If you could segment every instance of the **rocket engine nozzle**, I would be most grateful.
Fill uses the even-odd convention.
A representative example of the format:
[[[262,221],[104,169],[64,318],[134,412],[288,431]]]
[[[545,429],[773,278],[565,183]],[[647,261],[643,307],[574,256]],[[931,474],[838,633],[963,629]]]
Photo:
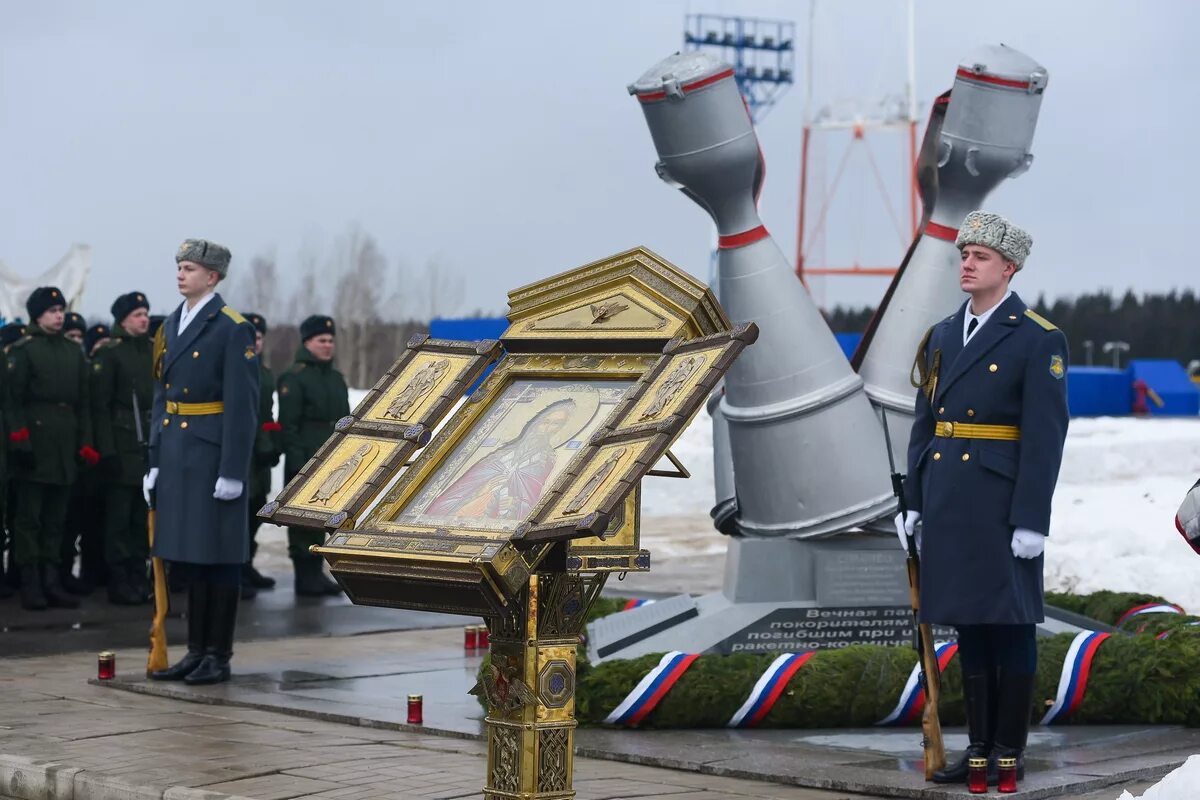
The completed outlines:
[[[894,509],[884,446],[861,380],[850,367],[829,328],[758,215],[755,199],[764,174],[763,160],[748,111],[733,78],[733,68],[707,54],[694,52],[668,56],[628,87],[643,110],[658,156],[656,172],[706,210],[719,228],[718,293],[727,313],[736,323],[755,321],[761,330],[758,342],[744,352],[725,377],[724,394],[712,414],[717,425],[726,425],[737,505],[724,495],[714,511],[724,530],[746,535],[808,537],[840,532],[885,516]],[[715,431],[722,449],[726,431]]]
[[[926,329],[955,311],[965,299],[958,282],[960,253],[954,243],[960,225],[968,213],[983,206],[989,194],[1005,179],[1023,175],[1033,162],[1031,147],[1048,75],[1046,69],[1024,54],[1003,45],[985,45],[971,52],[960,62],[945,108],[935,106],[916,167],[921,180],[922,197],[926,205],[921,229],[854,357],[872,403],[912,422],[917,394],[909,379],[915,351]],[[906,452],[910,426],[896,418],[889,429],[896,453]]]

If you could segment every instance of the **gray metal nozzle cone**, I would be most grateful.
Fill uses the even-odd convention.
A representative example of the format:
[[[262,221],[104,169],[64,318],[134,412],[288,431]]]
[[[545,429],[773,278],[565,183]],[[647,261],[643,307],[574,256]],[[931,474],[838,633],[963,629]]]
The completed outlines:
[[[1027,56],[1005,45],[990,45],[975,50],[960,62],[946,108],[935,107],[917,166],[926,207],[924,226],[864,341],[859,370],[872,403],[895,413],[890,428],[895,453],[905,454],[917,394],[909,379],[916,348],[928,327],[955,311],[966,299],[958,284],[959,252],[953,241],[966,214],[983,206],[989,194],[1006,178],[1016,177],[1028,169],[1033,159],[1030,150],[1048,76],[1046,69]]]
[[[728,443],[736,489],[735,528],[741,535],[810,537],[840,532],[889,514],[894,508],[884,445],[861,379],[854,373],[820,313],[759,218],[754,201],[764,173],[758,142],[730,67],[705,53],[676,54],[655,65],[628,89],[641,103],[658,155],[657,174],[688,195],[711,215],[719,231],[719,298],[734,322],[755,321],[761,330],[757,344],[743,353],[725,378],[725,393],[717,411],[728,427]]]

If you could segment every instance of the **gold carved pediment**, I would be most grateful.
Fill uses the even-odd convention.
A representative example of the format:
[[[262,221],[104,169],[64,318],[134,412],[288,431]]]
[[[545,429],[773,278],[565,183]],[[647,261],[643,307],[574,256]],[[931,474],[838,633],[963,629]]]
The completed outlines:
[[[670,339],[680,337],[690,339],[728,329],[732,326],[709,289],[701,282],[642,246],[509,292],[509,328],[501,338],[509,351],[545,346],[534,342],[588,340],[600,348],[623,349],[636,342],[639,350],[657,352]]]

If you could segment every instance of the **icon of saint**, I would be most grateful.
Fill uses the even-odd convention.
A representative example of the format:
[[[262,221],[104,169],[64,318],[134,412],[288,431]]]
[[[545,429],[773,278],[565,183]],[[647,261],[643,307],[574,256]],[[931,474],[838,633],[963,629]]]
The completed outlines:
[[[580,489],[560,514],[565,516],[579,513],[594,493],[613,471],[618,463],[627,451],[627,447],[621,447],[612,452],[601,466]]]
[[[704,362],[704,358],[700,356],[687,356],[675,366],[655,391],[654,397],[651,403],[640,415],[639,421],[653,419],[660,414],[679,392],[688,380]]]
[[[364,443],[357,448],[353,454],[342,463],[329,472],[310,498],[308,502],[326,505],[339,492],[357,471],[365,458],[370,454],[374,446],[369,443]]]
[[[572,398],[553,402],[532,417],[515,437],[500,446],[471,467],[433,500],[425,513],[433,517],[454,517],[467,519],[522,520],[529,514],[541,498],[556,462],[554,438],[574,416],[577,404]]]
[[[449,359],[440,359],[425,364],[414,374],[407,384],[390,404],[382,416],[402,420],[411,409],[434,388],[450,367]]]

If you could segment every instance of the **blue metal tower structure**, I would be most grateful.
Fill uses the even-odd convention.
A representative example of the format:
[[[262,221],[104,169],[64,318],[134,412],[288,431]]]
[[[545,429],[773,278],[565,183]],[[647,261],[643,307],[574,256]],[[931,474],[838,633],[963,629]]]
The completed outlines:
[[[708,14],[689,14],[685,16],[684,47],[686,51],[705,50],[733,65],[737,82],[755,124],[759,123],[794,82],[795,22]]]

